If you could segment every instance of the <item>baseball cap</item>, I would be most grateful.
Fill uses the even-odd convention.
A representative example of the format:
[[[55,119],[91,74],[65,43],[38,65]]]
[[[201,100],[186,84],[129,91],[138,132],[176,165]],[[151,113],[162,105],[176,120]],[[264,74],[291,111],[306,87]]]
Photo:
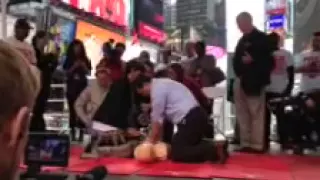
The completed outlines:
[[[30,24],[27,19],[23,18],[20,18],[16,20],[15,24],[15,28],[22,28],[29,29],[33,29],[33,28]]]

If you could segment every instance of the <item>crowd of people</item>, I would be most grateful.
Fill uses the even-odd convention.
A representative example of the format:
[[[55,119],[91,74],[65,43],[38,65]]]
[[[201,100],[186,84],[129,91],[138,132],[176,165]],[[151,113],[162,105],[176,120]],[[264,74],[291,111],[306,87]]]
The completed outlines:
[[[202,91],[203,87],[211,87],[225,80],[225,75],[216,65],[216,59],[205,52],[205,42],[187,43],[187,56],[180,62],[169,62],[170,51],[165,51],[160,64],[153,64],[147,51],[141,52],[140,56],[125,63],[121,58],[126,48],[123,43],[106,42],[103,47],[103,57],[95,68],[96,79],[89,82],[86,76],[93,70],[82,41],[75,39],[68,48],[66,59],[63,66],[66,76],[67,91],[66,95],[69,107],[70,133],[72,141],[82,141],[85,130],[91,135],[91,141],[86,147],[83,156],[88,157],[96,156],[96,148],[104,146],[116,146],[120,144],[114,139],[121,139],[124,144],[132,139],[139,139],[144,135],[139,129],[144,128],[150,128],[143,142],[153,143],[164,141],[171,146],[171,159],[180,162],[200,162],[209,161],[223,163],[229,158],[227,141],[213,142],[213,124],[210,116],[212,109],[212,99],[208,99]],[[232,62],[236,76],[233,90],[237,121],[236,125],[239,132],[239,139],[240,151],[252,153],[263,153],[269,150],[270,114],[267,107],[268,101],[275,98],[291,96],[295,72],[302,73],[301,90],[306,96],[304,103],[311,115],[315,120],[316,133],[320,133],[319,117],[320,87],[319,79],[320,69],[319,57],[320,43],[320,33],[314,33],[312,41],[312,50],[301,53],[302,62],[294,66],[292,54],[282,48],[281,38],[276,32],[268,35],[254,27],[251,15],[245,11],[236,18],[239,29],[244,33],[237,45]],[[32,41],[32,46],[25,42],[31,27],[25,19],[18,19],[15,25],[14,36],[0,42],[0,72],[2,79],[0,87],[0,92],[3,96],[1,108],[0,135],[2,145],[0,156],[0,176],[5,179],[14,179],[20,159],[23,153],[29,130],[41,132],[46,130],[43,115],[50,92],[50,83],[57,64],[57,54],[52,52],[45,52],[45,47],[48,41],[46,32],[42,31],[37,32]],[[283,120],[285,114],[277,113],[279,141],[284,149],[293,144],[285,134],[286,125]],[[115,127],[118,131],[102,135],[91,129],[93,121],[95,121]],[[76,129],[80,129],[80,136],[76,137]],[[177,126],[177,132],[173,131]]]

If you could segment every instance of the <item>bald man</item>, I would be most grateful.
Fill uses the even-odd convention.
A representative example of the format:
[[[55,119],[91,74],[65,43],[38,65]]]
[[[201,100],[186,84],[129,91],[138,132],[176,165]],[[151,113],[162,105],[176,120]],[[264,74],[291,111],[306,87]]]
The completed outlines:
[[[240,130],[240,137],[241,151],[259,153],[265,151],[264,135],[265,127],[264,129],[265,117],[265,88],[270,82],[270,75],[273,68],[273,61],[271,49],[268,43],[267,35],[254,27],[251,15],[246,12],[242,12],[237,17],[237,23],[239,28],[243,35],[238,42],[233,60],[233,66],[236,77],[234,88],[234,95],[236,111],[236,114]]]

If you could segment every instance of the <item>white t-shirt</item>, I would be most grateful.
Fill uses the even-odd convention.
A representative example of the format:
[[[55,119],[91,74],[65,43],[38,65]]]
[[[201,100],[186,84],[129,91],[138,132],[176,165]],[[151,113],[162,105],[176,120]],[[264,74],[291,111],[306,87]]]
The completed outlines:
[[[289,82],[289,80],[287,70],[288,67],[293,66],[293,58],[292,54],[288,51],[284,49],[281,49],[273,53],[275,67],[271,74],[271,80],[270,84],[267,88],[267,92],[281,93],[284,91],[287,86]]]
[[[311,73],[302,73],[301,83],[300,86],[300,90],[303,92],[311,92],[315,90],[320,90],[320,52],[307,51],[309,52],[305,52],[300,55],[299,67],[304,66],[308,66],[312,67],[315,72]]]
[[[20,41],[15,38],[16,37],[10,37],[6,39],[3,40],[9,44],[21,53],[22,57],[24,57],[26,61],[27,61],[32,64],[35,65],[37,61],[36,57],[35,52],[32,46],[26,42]]]

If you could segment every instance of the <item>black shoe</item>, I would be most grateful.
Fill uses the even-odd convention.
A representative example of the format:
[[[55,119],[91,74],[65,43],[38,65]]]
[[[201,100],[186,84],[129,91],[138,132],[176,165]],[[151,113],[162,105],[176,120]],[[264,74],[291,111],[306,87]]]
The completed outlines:
[[[217,162],[220,164],[225,164],[228,158],[229,158],[228,145],[228,141],[223,141],[225,142],[221,142],[215,143],[215,146],[217,154]]]
[[[259,150],[255,149],[251,148],[251,153],[258,154],[264,154],[269,151],[265,150],[267,149]]]
[[[236,145],[240,145],[240,140],[236,138],[234,138],[233,140],[232,138],[231,144]]]
[[[297,146],[293,147],[293,153],[297,155],[303,155],[303,151],[304,149],[300,146]]]
[[[75,129],[71,129],[70,136],[71,136],[71,140],[72,142],[76,141],[76,133]]]
[[[252,149],[248,147],[243,147],[241,148],[236,150],[236,152],[247,153],[252,153]]]

